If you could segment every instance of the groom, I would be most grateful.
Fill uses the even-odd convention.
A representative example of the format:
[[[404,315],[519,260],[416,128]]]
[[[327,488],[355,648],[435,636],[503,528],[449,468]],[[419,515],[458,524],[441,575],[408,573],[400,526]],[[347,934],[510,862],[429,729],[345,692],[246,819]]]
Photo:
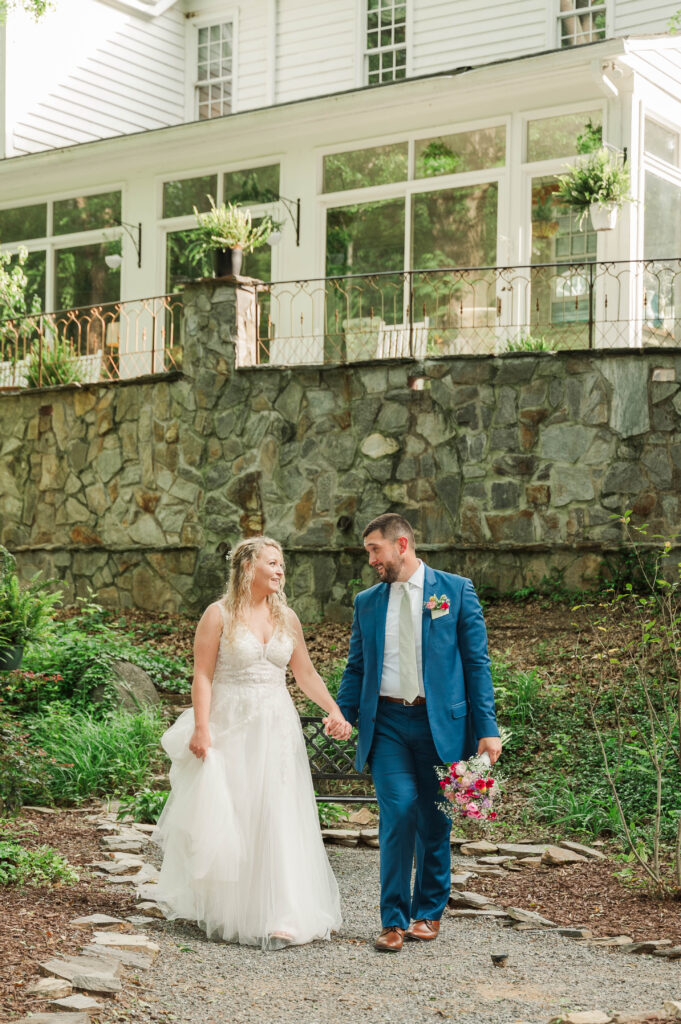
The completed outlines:
[[[501,754],[483,613],[470,579],[432,569],[416,557],[412,527],[403,517],[388,512],[372,520],[364,531],[364,546],[382,582],[356,596],[348,660],[336,701],[347,720],[359,728],[356,767],[361,771],[368,759],[378,799],[382,930],[374,945],[381,951],[398,952],[404,939],[435,940],[450,891],[450,821],[436,805],[441,789],[433,766],[487,752],[493,764]],[[417,854],[414,887],[410,894],[413,853]],[[438,607],[425,608],[433,595]]]

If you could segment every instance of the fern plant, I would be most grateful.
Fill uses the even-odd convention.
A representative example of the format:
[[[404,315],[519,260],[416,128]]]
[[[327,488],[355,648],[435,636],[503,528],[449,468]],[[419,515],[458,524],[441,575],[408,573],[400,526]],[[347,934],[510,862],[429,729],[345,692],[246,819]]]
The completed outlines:
[[[53,581],[39,581],[37,573],[25,587],[21,588],[15,569],[16,564],[13,557],[4,547],[0,546],[0,649],[18,646],[22,646],[30,640],[36,639],[48,631],[53,608],[61,600],[61,591],[47,592]]]
[[[587,157],[574,165],[564,174],[558,177],[559,187],[556,194],[561,200],[575,210],[580,211],[579,224],[581,228],[590,206],[595,203],[602,207],[612,204],[618,207],[631,200],[630,191],[630,176],[621,158],[604,147],[587,155]]]
[[[212,196],[208,195],[212,209],[202,214],[194,206],[194,212],[197,222],[193,240],[187,248],[187,256],[194,262],[205,252],[230,249],[240,249],[247,253],[265,244],[273,229],[273,223],[269,217],[264,217],[261,223],[254,227],[250,210],[238,207],[230,203],[217,205]]]

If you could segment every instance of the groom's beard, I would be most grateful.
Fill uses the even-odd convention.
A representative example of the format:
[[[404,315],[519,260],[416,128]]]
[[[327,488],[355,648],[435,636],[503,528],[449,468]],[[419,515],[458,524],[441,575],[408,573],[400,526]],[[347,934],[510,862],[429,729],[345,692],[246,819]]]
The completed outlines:
[[[400,562],[382,563],[383,572],[377,571],[381,581],[385,582],[390,584],[397,581],[402,568],[403,562],[399,561]]]

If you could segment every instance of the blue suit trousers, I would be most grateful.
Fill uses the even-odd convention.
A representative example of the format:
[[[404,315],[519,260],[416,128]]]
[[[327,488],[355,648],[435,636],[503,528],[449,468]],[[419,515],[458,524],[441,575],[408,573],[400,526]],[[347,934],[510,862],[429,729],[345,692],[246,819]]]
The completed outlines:
[[[429,724],[425,705],[410,707],[379,700],[369,762],[379,805],[379,829],[382,926],[408,927],[411,919],[440,920],[450,893],[451,858],[449,841],[451,822],[439,808],[440,788],[434,766],[442,762],[436,750]],[[414,854],[416,858],[416,870],[412,893],[411,880]]]

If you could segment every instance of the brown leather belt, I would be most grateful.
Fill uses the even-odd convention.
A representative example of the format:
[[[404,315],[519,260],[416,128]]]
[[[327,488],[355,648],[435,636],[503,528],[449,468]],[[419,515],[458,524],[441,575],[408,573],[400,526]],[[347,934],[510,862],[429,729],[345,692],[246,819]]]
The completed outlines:
[[[378,700],[399,704],[403,706],[410,707],[421,705],[425,705],[426,701],[425,697],[419,696],[415,698],[413,702],[409,702],[402,698],[380,695]]]

